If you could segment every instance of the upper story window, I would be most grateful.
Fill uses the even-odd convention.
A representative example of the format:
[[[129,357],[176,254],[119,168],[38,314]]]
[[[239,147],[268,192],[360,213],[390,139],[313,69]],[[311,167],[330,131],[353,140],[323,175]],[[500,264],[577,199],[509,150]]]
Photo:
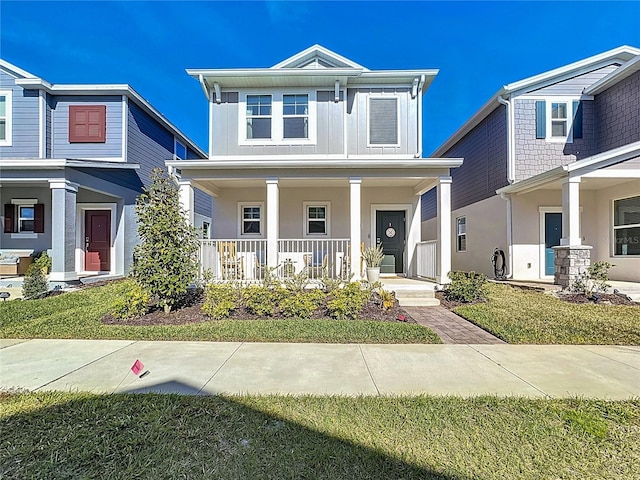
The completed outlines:
[[[536,138],[551,141],[559,141],[568,143],[572,143],[574,139],[582,138],[582,102],[575,99],[561,99],[539,100],[535,101],[536,123]]]
[[[11,145],[11,141],[12,137],[11,133],[12,121],[12,105],[11,103],[12,99],[12,90],[0,90],[0,145],[7,146]]]
[[[69,143],[106,143],[106,105],[71,105],[69,108]]]
[[[174,159],[179,160],[185,160],[187,157],[187,150],[185,145],[176,139],[174,141]]]
[[[619,256],[640,255],[640,196],[637,196],[614,201],[614,220],[613,225],[614,251],[614,255]]]
[[[246,118],[247,122],[246,135],[246,139],[268,139],[272,138],[271,126],[272,106],[272,97],[269,95],[247,95],[246,100]]]
[[[309,108],[309,99],[307,94],[295,94],[291,95],[283,95],[283,138],[308,138]]]
[[[398,116],[399,106],[399,98],[395,96],[384,96],[382,97],[373,97],[369,98],[368,131],[368,144],[372,146],[397,146],[399,143],[399,120]]]

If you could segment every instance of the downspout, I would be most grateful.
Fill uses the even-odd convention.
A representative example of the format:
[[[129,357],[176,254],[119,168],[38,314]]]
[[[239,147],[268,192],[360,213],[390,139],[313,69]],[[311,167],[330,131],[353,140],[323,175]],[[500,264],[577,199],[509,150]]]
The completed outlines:
[[[514,161],[515,157],[514,152],[515,144],[513,114],[513,110],[511,102],[500,95],[496,97],[498,102],[506,107],[507,112],[507,179],[509,184],[513,184],[515,180],[514,172],[515,168]],[[507,202],[507,207],[506,212],[507,216],[506,220],[507,236],[507,257],[508,271],[506,278],[513,279],[513,239],[512,216],[512,203],[510,195],[501,194],[501,198]]]
[[[422,91],[426,78],[425,75],[421,75],[418,85],[416,95],[418,106],[417,110],[418,114],[418,130],[417,151],[413,158],[422,158],[422,140],[423,142],[422,125],[423,122],[422,117],[422,104],[423,100]]]

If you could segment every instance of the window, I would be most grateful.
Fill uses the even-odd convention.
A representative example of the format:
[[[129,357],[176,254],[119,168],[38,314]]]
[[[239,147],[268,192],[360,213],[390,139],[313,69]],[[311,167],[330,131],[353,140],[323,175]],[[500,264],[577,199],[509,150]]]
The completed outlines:
[[[456,219],[456,237],[457,245],[456,247],[457,251],[462,252],[466,251],[466,217],[460,217]]]
[[[210,237],[210,223],[208,222],[203,222],[202,231],[202,238],[205,239],[209,239]]]
[[[614,201],[614,220],[613,225],[614,251],[614,255],[621,256],[640,255],[640,196],[628,198]]]
[[[271,139],[271,133],[272,99],[270,95],[247,95],[246,100],[246,116],[247,124],[246,131],[247,139]]]
[[[329,235],[329,220],[330,206],[328,203],[306,202],[304,203],[305,215],[305,230],[304,234],[307,236],[315,236],[320,235],[325,236]]]
[[[262,217],[261,213],[262,209],[262,205],[241,205],[241,235],[258,235],[262,234]]]
[[[558,141],[572,143],[574,139],[582,138],[582,102],[574,99],[555,99],[551,100],[538,100],[535,102],[536,128],[536,138],[551,141]]]
[[[174,143],[174,159],[179,160],[185,160],[187,157],[187,150],[184,144],[183,144],[175,138]]]
[[[69,108],[69,143],[106,143],[106,105],[87,106],[83,105],[71,105]]]
[[[308,138],[309,106],[308,94],[296,94],[294,95],[283,95],[283,138]]]
[[[31,234],[44,232],[44,204],[39,204],[37,199],[12,199],[10,204],[5,204],[4,212],[5,216],[4,223],[4,233],[24,233]]]
[[[11,90],[0,90],[0,145],[10,146],[12,137],[11,133],[12,121],[12,108],[11,104],[12,94]]]
[[[567,103],[557,103],[553,102],[555,103],[551,103],[551,133],[552,137],[567,137],[567,125],[568,121],[567,116]]]
[[[398,145],[398,140],[399,136],[398,131],[399,126],[398,119],[398,97],[383,97],[379,98],[369,98],[369,113],[368,117],[369,127],[369,145]]]

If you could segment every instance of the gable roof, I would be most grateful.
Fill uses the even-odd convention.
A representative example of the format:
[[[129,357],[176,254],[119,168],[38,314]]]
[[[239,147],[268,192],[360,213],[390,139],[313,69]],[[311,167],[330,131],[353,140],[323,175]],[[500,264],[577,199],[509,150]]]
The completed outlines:
[[[595,86],[605,79],[612,76],[624,68],[627,63],[631,63],[640,56],[640,49],[629,46],[621,46],[588,58],[512,83],[504,85],[470,118],[431,155],[438,158],[444,154],[501,104],[501,100],[505,100],[511,97],[543,88],[603,67],[612,64],[623,65],[596,83]],[[594,86],[585,89],[585,94],[595,94],[586,92]]]
[[[206,153],[128,84],[52,84],[43,79],[25,71],[5,60],[0,59],[0,67],[12,73],[16,77],[15,84],[27,89],[42,90],[50,94],[57,95],[124,95],[136,104],[182,141],[198,155],[204,158],[208,157]]]
[[[368,69],[336,53],[317,44],[316,44],[286,59],[271,67],[272,69],[289,68],[352,68],[367,71]]]
[[[608,75],[604,77],[589,87],[585,89],[584,94],[589,95],[595,95],[602,92],[640,70],[640,54],[628,62]]]

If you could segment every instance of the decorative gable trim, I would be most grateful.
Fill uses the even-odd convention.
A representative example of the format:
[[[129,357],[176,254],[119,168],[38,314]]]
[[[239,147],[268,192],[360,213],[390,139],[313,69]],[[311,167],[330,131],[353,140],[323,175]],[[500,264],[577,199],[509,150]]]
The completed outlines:
[[[316,44],[282,61],[270,68],[276,69],[287,68],[353,68],[369,71],[366,68],[328,49]],[[311,67],[311,66],[315,61],[317,66]]]
[[[106,105],[71,105],[69,108],[69,143],[106,143]]]

